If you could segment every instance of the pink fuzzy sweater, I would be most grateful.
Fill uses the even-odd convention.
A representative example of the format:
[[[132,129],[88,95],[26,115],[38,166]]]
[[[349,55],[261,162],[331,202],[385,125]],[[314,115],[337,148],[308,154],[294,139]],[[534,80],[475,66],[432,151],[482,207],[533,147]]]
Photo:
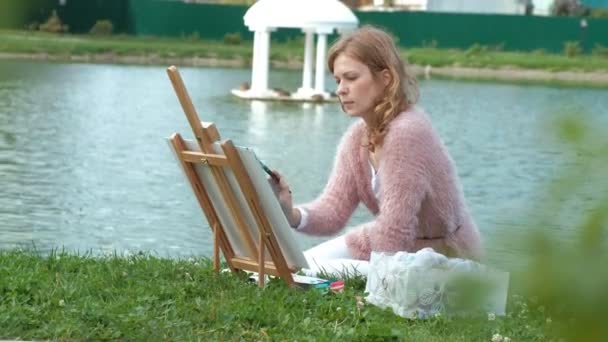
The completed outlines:
[[[416,109],[411,109],[398,115],[390,124],[382,146],[383,154],[377,171],[380,178],[380,191],[377,199],[372,190],[368,150],[365,146],[366,124],[361,120],[353,124],[344,135],[338,149],[334,167],[328,182],[321,195],[312,202],[300,206],[309,212],[307,223],[298,231],[315,235],[334,235],[344,227],[359,203],[363,203],[375,216],[374,220],[355,228],[345,236],[349,251],[354,258],[368,260],[372,251],[393,253],[399,251],[413,252],[425,247],[433,247],[436,251],[454,256],[469,258],[480,258],[481,244],[478,231],[466,208],[453,163],[438,135],[426,115]]]

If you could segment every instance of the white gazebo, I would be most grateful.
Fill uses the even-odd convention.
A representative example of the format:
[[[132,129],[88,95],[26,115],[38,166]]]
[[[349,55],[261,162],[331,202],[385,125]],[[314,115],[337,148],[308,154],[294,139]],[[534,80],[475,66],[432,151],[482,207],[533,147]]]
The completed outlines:
[[[254,40],[251,81],[250,86],[232,90],[233,94],[241,98],[261,100],[323,101],[331,101],[332,97],[325,89],[325,69],[327,45],[327,36],[335,30],[339,33],[355,29],[358,25],[358,20],[352,11],[340,1],[336,0],[259,0],[250,7],[244,16],[244,23],[254,34]],[[302,86],[294,93],[273,90],[268,86],[270,39],[270,34],[278,28],[300,28],[305,35],[305,46],[302,79]],[[316,36],[316,58],[314,72],[314,87],[312,81],[315,34]]]

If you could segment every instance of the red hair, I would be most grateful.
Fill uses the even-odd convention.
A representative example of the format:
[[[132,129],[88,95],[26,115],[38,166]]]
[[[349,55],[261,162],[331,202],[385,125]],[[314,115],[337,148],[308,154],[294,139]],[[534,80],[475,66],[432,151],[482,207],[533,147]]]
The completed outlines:
[[[382,96],[376,100],[376,104],[374,108],[374,116],[376,120],[376,126],[368,128],[368,147],[370,151],[374,151],[375,146],[381,146],[388,129],[388,125],[397,115],[417,102],[419,95],[416,79],[407,66],[407,62],[402,59],[392,37],[384,31],[371,26],[365,26],[343,36],[333,44],[329,51],[328,64],[329,70],[333,73],[335,60],[341,53],[356,59],[367,66],[376,78],[384,70],[388,70],[392,76],[391,80]]]

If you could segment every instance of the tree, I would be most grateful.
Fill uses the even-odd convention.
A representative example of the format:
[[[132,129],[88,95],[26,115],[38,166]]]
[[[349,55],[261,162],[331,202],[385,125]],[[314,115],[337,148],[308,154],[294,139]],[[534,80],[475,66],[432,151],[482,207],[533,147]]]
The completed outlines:
[[[588,11],[584,5],[580,1],[576,0],[554,0],[554,1],[551,7],[551,14],[555,16],[581,16],[585,15]]]

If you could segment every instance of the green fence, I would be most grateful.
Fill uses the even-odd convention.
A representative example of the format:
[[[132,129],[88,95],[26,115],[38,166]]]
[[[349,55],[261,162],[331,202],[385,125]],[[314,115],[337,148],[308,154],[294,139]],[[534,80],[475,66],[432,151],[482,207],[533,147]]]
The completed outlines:
[[[433,46],[465,49],[476,43],[511,50],[529,51],[539,49],[555,52],[562,52],[565,41],[579,41],[585,51],[590,51],[597,43],[608,47],[608,19],[586,19],[586,25],[581,25],[581,18],[443,13],[421,12],[368,12],[356,11],[361,24],[370,24],[383,27],[398,37],[400,45],[407,47]],[[240,33],[243,39],[251,40],[253,36],[244,25],[243,17],[249,7],[211,4],[190,4],[179,1],[155,0],[67,0],[65,6],[57,6],[60,16],[74,34],[88,32],[98,19],[108,19],[112,21],[116,32],[140,35],[167,36],[179,37],[196,34],[203,39],[221,40],[226,33]],[[273,39],[281,41],[302,36],[298,30],[289,30],[281,29],[272,35]],[[26,4],[42,3],[49,4],[48,0],[0,0],[1,6],[11,3],[15,6]]]
[[[460,14],[448,13],[419,12],[356,12],[361,24],[371,24],[384,27],[398,37],[401,45],[406,46],[422,46],[435,44],[439,47],[466,48],[476,43],[491,46],[500,46],[505,50],[514,50],[529,51],[537,49],[559,52],[563,50],[564,42],[569,41],[580,41],[582,47],[588,51],[597,44],[608,45],[608,20],[594,19],[586,19],[586,28],[581,25],[581,18],[507,15]]]
[[[355,12],[361,24],[370,24],[383,27],[398,37],[401,45],[407,47],[416,47],[428,45],[465,49],[476,43],[484,45],[501,47],[505,50],[517,50],[528,51],[539,49],[555,52],[562,52],[565,41],[579,41],[585,51],[590,51],[597,43],[608,47],[608,20],[594,19],[586,19],[587,25],[582,27],[580,18],[501,15],[466,14],[419,12],[366,12]],[[252,39],[252,35],[243,24],[243,16],[247,10],[247,6],[232,6],[205,4],[189,4],[156,0],[130,0],[133,17],[133,32],[137,34],[181,36],[196,32],[203,38],[222,39],[227,32],[240,32],[244,39]],[[295,30],[278,30],[272,38],[280,41],[302,35]]]
[[[119,33],[136,33],[132,29],[131,15],[134,13],[131,9],[129,0],[66,0],[64,6],[57,6],[57,11],[62,21],[69,26],[70,33],[84,33],[89,32],[97,20],[110,20],[113,25],[114,32]]]
[[[132,32],[138,35],[167,36],[175,36],[180,37],[196,34],[203,39],[222,40],[227,33],[239,33],[244,40],[253,40],[253,33],[244,25],[243,18],[249,7],[248,6],[209,4],[191,4],[180,2],[172,2],[161,0],[130,0],[130,8],[132,15]],[[280,29],[272,34],[273,40],[282,41],[301,37],[301,31],[294,29]]]
[[[189,4],[181,2],[171,2],[155,0],[130,0],[130,6],[133,17],[134,30],[138,35],[178,36],[189,35],[196,32],[204,39],[222,39],[226,33],[239,32],[244,39],[252,39],[253,35],[249,33],[243,22],[243,17],[249,7],[244,6],[203,4]]]

